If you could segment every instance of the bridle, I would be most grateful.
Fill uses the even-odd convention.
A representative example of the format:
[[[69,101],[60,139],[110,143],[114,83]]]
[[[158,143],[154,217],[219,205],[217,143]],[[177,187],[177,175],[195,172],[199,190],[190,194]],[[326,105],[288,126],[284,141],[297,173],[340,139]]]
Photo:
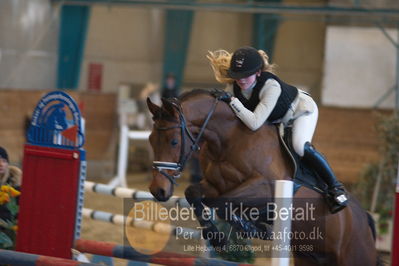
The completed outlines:
[[[215,110],[219,100],[216,98],[210,110],[207,115],[205,120],[201,127],[199,133],[195,138],[194,136],[187,126],[186,120],[180,104],[178,101],[169,101],[177,111],[179,118],[178,125],[169,127],[154,127],[155,130],[162,131],[180,128],[181,136],[181,146],[179,158],[179,162],[153,161],[153,168],[170,180],[171,184],[177,185],[176,179],[180,177],[186,163],[191,156],[194,151],[200,151],[199,143],[202,136],[209,121]],[[185,150],[187,135],[192,144],[187,154]],[[172,170],[176,173],[172,176],[163,170]]]

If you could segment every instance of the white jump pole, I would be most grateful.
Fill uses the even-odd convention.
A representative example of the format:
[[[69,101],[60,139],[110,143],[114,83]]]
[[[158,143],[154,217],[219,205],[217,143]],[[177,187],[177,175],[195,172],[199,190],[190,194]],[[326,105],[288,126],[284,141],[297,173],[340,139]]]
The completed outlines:
[[[148,140],[149,136],[151,132],[149,131],[130,131],[127,125],[126,120],[127,119],[126,114],[120,114],[120,130],[119,145],[118,158],[117,169],[117,173],[116,177],[112,179],[109,183],[110,186],[114,186],[127,187],[126,177],[128,157],[129,139],[142,140]]]
[[[276,180],[275,193],[276,214],[283,208],[287,209],[291,206],[292,202],[293,194],[293,182],[286,180]],[[289,266],[290,262],[290,240],[288,237],[284,237],[280,239],[273,239],[272,248],[272,266]],[[290,218],[283,220],[278,215],[274,221],[273,230],[276,234],[280,232],[291,232],[291,220]]]
[[[84,188],[85,192],[93,192],[99,194],[108,195],[120,198],[128,198],[132,199],[136,201],[157,201],[154,197],[150,192],[134,189],[122,187],[117,187],[104,184],[96,183],[89,181],[84,181]],[[185,198],[180,197],[176,196],[172,196],[168,201],[162,203],[163,206],[171,207],[178,206],[187,208],[191,206],[190,205]]]

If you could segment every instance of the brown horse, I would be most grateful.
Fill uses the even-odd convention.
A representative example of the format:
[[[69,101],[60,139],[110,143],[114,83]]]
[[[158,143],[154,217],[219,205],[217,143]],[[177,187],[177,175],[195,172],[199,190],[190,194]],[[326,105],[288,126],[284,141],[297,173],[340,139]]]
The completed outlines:
[[[163,99],[163,106],[159,107],[148,99],[147,104],[153,116],[154,126],[149,139],[154,152],[154,162],[153,179],[149,189],[158,201],[166,201],[172,196],[176,177],[180,176],[186,162],[193,151],[199,150],[203,178],[200,184],[191,185],[186,190],[186,197],[189,203],[193,205],[200,224],[209,232],[217,230],[212,223],[201,215],[203,210],[202,203],[212,207],[218,206],[217,199],[227,199],[235,204],[242,203],[246,206],[255,207],[261,210],[269,198],[273,199],[274,180],[292,180],[294,169],[292,162],[279,141],[277,126],[268,123],[256,131],[252,131],[239,121],[226,103],[217,100],[208,90],[194,90],[181,96],[179,100],[171,101]],[[354,198],[351,198],[349,206],[336,214],[331,214],[325,206],[325,200],[321,194],[302,185],[294,195],[294,207],[304,206],[305,202],[312,202],[315,207],[313,223],[292,220],[292,231],[310,233],[312,225],[322,225],[323,231],[322,242],[316,247],[305,248],[306,240],[292,239],[292,249],[295,259],[295,265],[377,265],[377,253],[375,247],[375,234],[372,221]],[[261,225],[240,217],[235,222],[236,228],[252,231],[267,231],[267,225],[260,229]],[[212,242],[213,245],[221,244]]]

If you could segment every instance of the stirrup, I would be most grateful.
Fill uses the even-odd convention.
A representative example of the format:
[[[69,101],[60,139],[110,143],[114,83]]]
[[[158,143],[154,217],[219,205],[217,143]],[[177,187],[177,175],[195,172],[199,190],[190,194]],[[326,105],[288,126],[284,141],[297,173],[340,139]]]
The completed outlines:
[[[342,187],[336,187],[332,189],[330,189],[328,194],[327,201],[331,213],[336,213],[343,209],[347,206],[348,202],[348,198],[345,191]]]

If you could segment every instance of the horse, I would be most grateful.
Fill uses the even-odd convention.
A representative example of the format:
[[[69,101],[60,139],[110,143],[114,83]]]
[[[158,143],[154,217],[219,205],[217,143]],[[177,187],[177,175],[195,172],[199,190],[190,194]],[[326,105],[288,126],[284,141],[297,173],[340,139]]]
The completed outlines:
[[[44,113],[42,118],[39,122],[38,124],[45,127],[49,130],[53,130],[62,131],[68,128],[68,124],[65,111],[64,109],[66,104],[62,103],[58,103],[58,104],[53,105],[47,109]]]
[[[216,227],[203,213],[203,204],[217,208],[227,201],[261,209],[273,198],[275,180],[293,180],[295,168],[290,157],[282,146],[278,128],[274,124],[266,123],[256,131],[249,130],[234,114],[228,104],[215,98],[210,91],[197,89],[183,94],[176,100],[162,99],[162,106],[158,106],[147,99],[147,105],[153,116],[153,128],[149,138],[154,153],[153,176],[149,189],[153,196],[160,201],[166,201],[173,195],[174,187],[191,154],[198,151],[203,174],[203,178],[199,184],[191,184],[185,191],[186,200],[194,206],[194,212],[206,233],[218,231]],[[311,202],[315,208],[312,222],[296,220],[292,220],[292,231],[310,233],[312,225],[323,225],[323,239],[316,248],[307,246],[308,240],[292,239],[292,251],[296,265],[377,265],[378,259],[375,243],[375,233],[373,221],[352,195],[347,207],[334,215],[325,207],[326,203],[322,194],[305,186],[301,186],[296,192],[293,199],[294,207],[299,207]],[[244,231],[267,231],[268,223],[256,223],[235,215],[233,224]],[[214,240],[213,245],[223,244]],[[266,217],[271,213],[268,209]],[[221,216],[227,212],[220,212]]]

